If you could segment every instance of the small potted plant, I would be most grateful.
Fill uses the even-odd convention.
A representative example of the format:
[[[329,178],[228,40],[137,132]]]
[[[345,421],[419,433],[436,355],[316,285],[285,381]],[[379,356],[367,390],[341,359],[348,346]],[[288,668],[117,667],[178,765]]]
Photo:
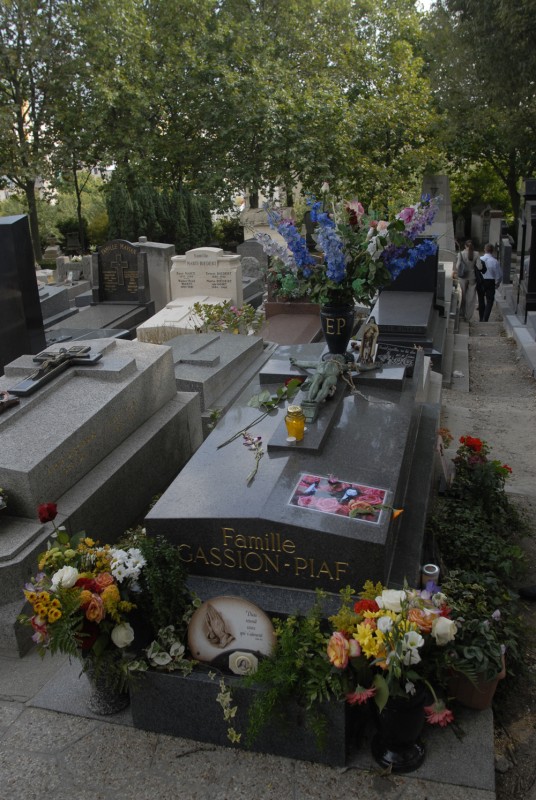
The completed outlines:
[[[473,709],[482,710],[490,707],[499,682],[506,674],[504,637],[501,610],[490,607],[486,588],[477,582],[468,583],[460,579],[458,573],[454,572],[443,581],[443,587],[447,595],[452,619],[456,622],[457,630],[456,636],[445,651],[445,665],[448,671],[448,694],[463,705]]]

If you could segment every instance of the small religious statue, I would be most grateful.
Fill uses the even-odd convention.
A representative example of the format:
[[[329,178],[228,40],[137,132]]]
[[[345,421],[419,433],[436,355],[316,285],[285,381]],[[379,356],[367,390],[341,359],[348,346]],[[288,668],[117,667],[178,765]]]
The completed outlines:
[[[291,365],[308,370],[314,368],[315,372],[309,377],[303,385],[303,389],[307,389],[307,397],[301,404],[307,421],[312,422],[316,418],[319,405],[328,398],[334,395],[339,377],[350,370],[350,366],[343,355],[331,354],[325,360],[315,361],[302,361],[290,356]]]
[[[379,328],[373,316],[371,316],[364,329],[362,336],[359,359],[357,366],[359,370],[367,370],[376,368],[375,360],[377,347],[377,342],[379,334]]]

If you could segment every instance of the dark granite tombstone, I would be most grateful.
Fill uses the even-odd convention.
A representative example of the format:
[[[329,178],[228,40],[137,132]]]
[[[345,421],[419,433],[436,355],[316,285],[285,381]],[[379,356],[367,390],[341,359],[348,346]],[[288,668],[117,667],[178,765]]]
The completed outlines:
[[[523,291],[522,307],[524,305],[525,321],[526,322],[528,311],[536,311],[536,207],[532,206],[530,210],[531,238],[530,250],[528,262],[528,267],[525,266],[522,291]]]
[[[402,271],[396,279],[389,285],[384,287],[383,291],[410,292],[431,292],[434,297],[434,304],[436,297],[439,261],[439,249],[435,254],[431,255],[426,258],[419,261],[413,268]],[[418,243],[424,241],[424,238],[429,239],[435,239],[438,237],[432,236],[421,237],[416,240]]]
[[[222,446],[229,438],[252,423],[260,411],[247,403],[263,387],[275,392],[285,379],[296,374],[288,359],[289,352],[301,358],[320,357],[324,345],[308,345],[297,348],[279,348],[279,380],[271,385],[263,382],[262,374],[244,392],[144,520],[149,534],[162,534],[181,547],[190,575],[225,581],[228,591],[244,593],[267,610],[278,611],[275,587],[280,587],[279,600],[288,591],[324,589],[335,594],[347,584],[360,588],[366,579],[385,581],[394,578],[393,561],[400,521],[391,515],[391,507],[406,503],[420,416],[415,394],[423,373],[422,350],[417,355],[414,379],[368,383],[356,377],[361,393],[340,392],[320,410],[318,422],[319,438],[312,429],[302,440],[285,449],[277,446],[285,409],[269,415],[249,430],[251,436],[261,436],[265,453],[253,482],[246,480],[254,465],[254,455],[243,446],[242,435]],[[373,514],[353,517],[339,495],[341,488],[328,483],[334,475],[340,483],[356,489],[362,499],[381,504]],[[395,568],[411,581],[417,579],[418,559],[409,564],[401,553]],[[273,586],[269,608],[255,597],[259,582]],[[318,498],[312,503],[304,486],[310,476],[318,476]],[[423,527],[413,531],[413,539],[422,541]],[[279,607],[288,610],[288,602]],[[330,433],[322,435],[327,425]]]
[[[35,265],[27,215],[0,218],[0,374],[3,374],[4,366],[25,353],[35,354],[46,347],[41,308],[35,271]]]
[[[145,304],[150,300],[147,261],[147,256],[131,243],[123,240],[114,240],[102,246],[93,257],[93,299],[95,303],[112,303]]]
[[[268,265],[268,257],[264,251],[261,244],[254,239],[248,239],[237,246],[237,254],[243,257],[252,257],[257,259],[262,268],[266,268]]]

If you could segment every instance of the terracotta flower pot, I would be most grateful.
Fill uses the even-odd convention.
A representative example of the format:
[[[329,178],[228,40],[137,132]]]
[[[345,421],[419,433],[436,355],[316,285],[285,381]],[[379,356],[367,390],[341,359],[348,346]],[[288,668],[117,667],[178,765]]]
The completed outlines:
[[[499,682],[506,676],[506,669],[503,655],[503,669],[494,678],[486,680],[477,680],[476,684],[470,681],[466,675],[455,670],[453,670],[448,683],[448,693],[463,706],[476,710],[483,710],[490,707]]]

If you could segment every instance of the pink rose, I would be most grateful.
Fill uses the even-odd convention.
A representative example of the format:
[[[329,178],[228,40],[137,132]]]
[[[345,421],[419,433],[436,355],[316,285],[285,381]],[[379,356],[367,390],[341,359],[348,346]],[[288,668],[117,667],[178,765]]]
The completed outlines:
[[[385,496],[385,491],[379,490],[366,488],[359,494],[359,500],[370,504],[371,505],[381,504],[384,500]]]
[[[338,509],[340,504],[336,498],[330,497],[320,498],[315,502],[315,509],[325,512],[335,513]]]
[[[297,501],[297,505],[301,507],[309,507],[313,505],[314,505],[314,498],[311,496],[301,496],[303,497],[299,497]]]
[[[415,214],[415,209],[412,207],[406,207],[396,216],[400,219],[407,225],[413,218]]]

